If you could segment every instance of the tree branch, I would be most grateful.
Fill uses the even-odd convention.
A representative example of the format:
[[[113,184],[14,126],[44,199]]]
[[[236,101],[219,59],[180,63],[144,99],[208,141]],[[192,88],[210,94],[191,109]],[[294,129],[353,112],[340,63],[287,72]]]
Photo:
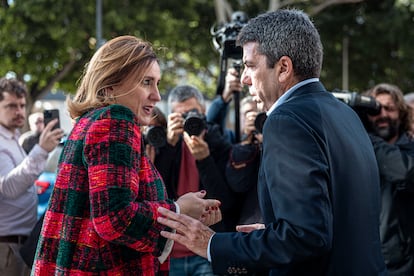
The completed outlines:
[[[64,64],[62,70],[58,71],[52,78],[48,80],[47,84],[40,90],[37,98],[42,96],[48,93],[53,87],[56,82],[58,82],[66,76],[72,69],[76,63],[76,60],[73,59],[68,62],[69,63]]]

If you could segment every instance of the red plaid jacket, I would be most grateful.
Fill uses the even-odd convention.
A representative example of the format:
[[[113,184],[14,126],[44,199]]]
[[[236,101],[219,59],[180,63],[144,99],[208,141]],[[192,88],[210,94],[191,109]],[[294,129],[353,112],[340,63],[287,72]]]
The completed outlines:
[[[57,178],[45,217],[32,271],[36,275],[155,275],[159,269],[158,257],[163,249],[166,241],[159,233],[166,228],[155,221],[158,216],[157,208],[161,206],[175,211],[175,206],[172,201],[167,199],[164,185],[157,170],[144,154],[144,147],[138,122],[136,117],[128,108],[118,105],[113,105],[88,112],[78,120],[66,142],[59,162]]]

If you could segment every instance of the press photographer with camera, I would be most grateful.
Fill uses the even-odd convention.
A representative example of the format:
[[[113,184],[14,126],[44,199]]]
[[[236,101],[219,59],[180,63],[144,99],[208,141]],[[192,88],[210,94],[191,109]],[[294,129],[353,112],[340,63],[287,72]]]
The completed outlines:
[[[237,192],[240,198],[240,202],[238,226],[248,224],[263,223],[262,217],[259,205],[257,190],[258,174],[260,163],[262,148],[262,141],[263,137],[261,132],[263,127],[264,122],[262,116],[262,108],[251,95],[242,99],[240,105],[240,116],[242,135],[242,142],[233,144],[229,160],[226,167],[226,175],[229,185],[233,191]]]
[[[144,141],[146,152],[151,161],[154,163],[156,153],[159,151],[159,148],[165,146],[167,140],[166,136],[167,120],[165,115],[159,108],[155,106],[152,112],[153,117],[152,117],[148,126],[141,126],[144,137]]]
[[[236,142],[235,130],[226,127],[226,121],[229,111],[231,102],[235,93],[242,93],[242,89],[243,87],[240,81],[240,75],[236,68],[230,67],[227,71],[225,78],[225,85],[223,91],[217,95],[208,108],[206,117],[208,122],[216,123],[221,126],[223,132],[227,140],[232,144]]]
[[[380,174],[381,196],[380,229],[380,235],[382,246],[382,251],[389,275],[414,275],[414,224],[412,215],[414,211],[414,140],[410,133],[410,128],[412,121],[411,110],[405,102],[402,91],[395,84],[381,83],[368,90],[364,95],[373,97],[380,104],[380,112],[375,115],[364,114],[367,116],[362,120],[367,120],[367,130],[370,136],[375,152]]]
[[[155,165],[162,176],[166,186],[168,196],[173,199],[178,198],[181,194],[191,191],[206,190],[206,198],[214,198],[221,201],[222,221],[216,224],[213,228],[222,231],[229,231],[234,229],[237,221],[235,197],[227,184],[224,171],[228,158],[231,145],[224,137],[219,126],[215,124],[207,123],[205,117],[205,104],[203,96],[197,88],[187,85],[182,85],[174,88],[169,92],[168,101],[169,113],[167,117],[167,144],[160,148],[155,158]],[[209,262],[188,250],[185,246],[175,243],[171,254],[170,275],[186,275],[183,268],[187,266],[190,276],[205,272],[201,275],[213,275]]]

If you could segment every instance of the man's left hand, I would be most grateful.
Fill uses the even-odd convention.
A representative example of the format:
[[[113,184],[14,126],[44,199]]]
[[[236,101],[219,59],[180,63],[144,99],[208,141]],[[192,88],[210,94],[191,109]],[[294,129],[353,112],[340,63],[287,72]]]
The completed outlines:
[[[187,132],[184,132],[183,138],[189,149],[189,150],[195,159],[199,161],[204,159],[208,157],[210,154],[209,147],[207,143],[203,138],[204,134],[205,136],[205,131],[204,131],[198,136],[193,135],[190,137]]]

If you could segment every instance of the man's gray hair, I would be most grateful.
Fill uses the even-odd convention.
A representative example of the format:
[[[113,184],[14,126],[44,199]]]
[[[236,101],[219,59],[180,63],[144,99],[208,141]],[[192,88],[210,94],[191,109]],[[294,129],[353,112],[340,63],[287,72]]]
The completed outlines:
[[[204,98],[202,94],[198,89],[193,86],[189,85],[179,85],[174,88],[169,92],[168,101],[168,113],[172,113],[171,107],[173,103],[178,102],[180,103],[192,98],[195,98],[200,105],[204,108],[205,106],[205,102]]]
[[[259,53],[266,56],[269,68],[273,68],[277,61],[283,56],[288,56],[292,61],[295,74],[301,80],[314,77],[319,77],[322,65],[323,55],[323,47],[317,30],[307,14],[299,10],[293,9],[283,9],[275,11],[264,13],[252,19],[243,27],[238,36],[238,42],[241,46],[249,42],[257,42]]]

